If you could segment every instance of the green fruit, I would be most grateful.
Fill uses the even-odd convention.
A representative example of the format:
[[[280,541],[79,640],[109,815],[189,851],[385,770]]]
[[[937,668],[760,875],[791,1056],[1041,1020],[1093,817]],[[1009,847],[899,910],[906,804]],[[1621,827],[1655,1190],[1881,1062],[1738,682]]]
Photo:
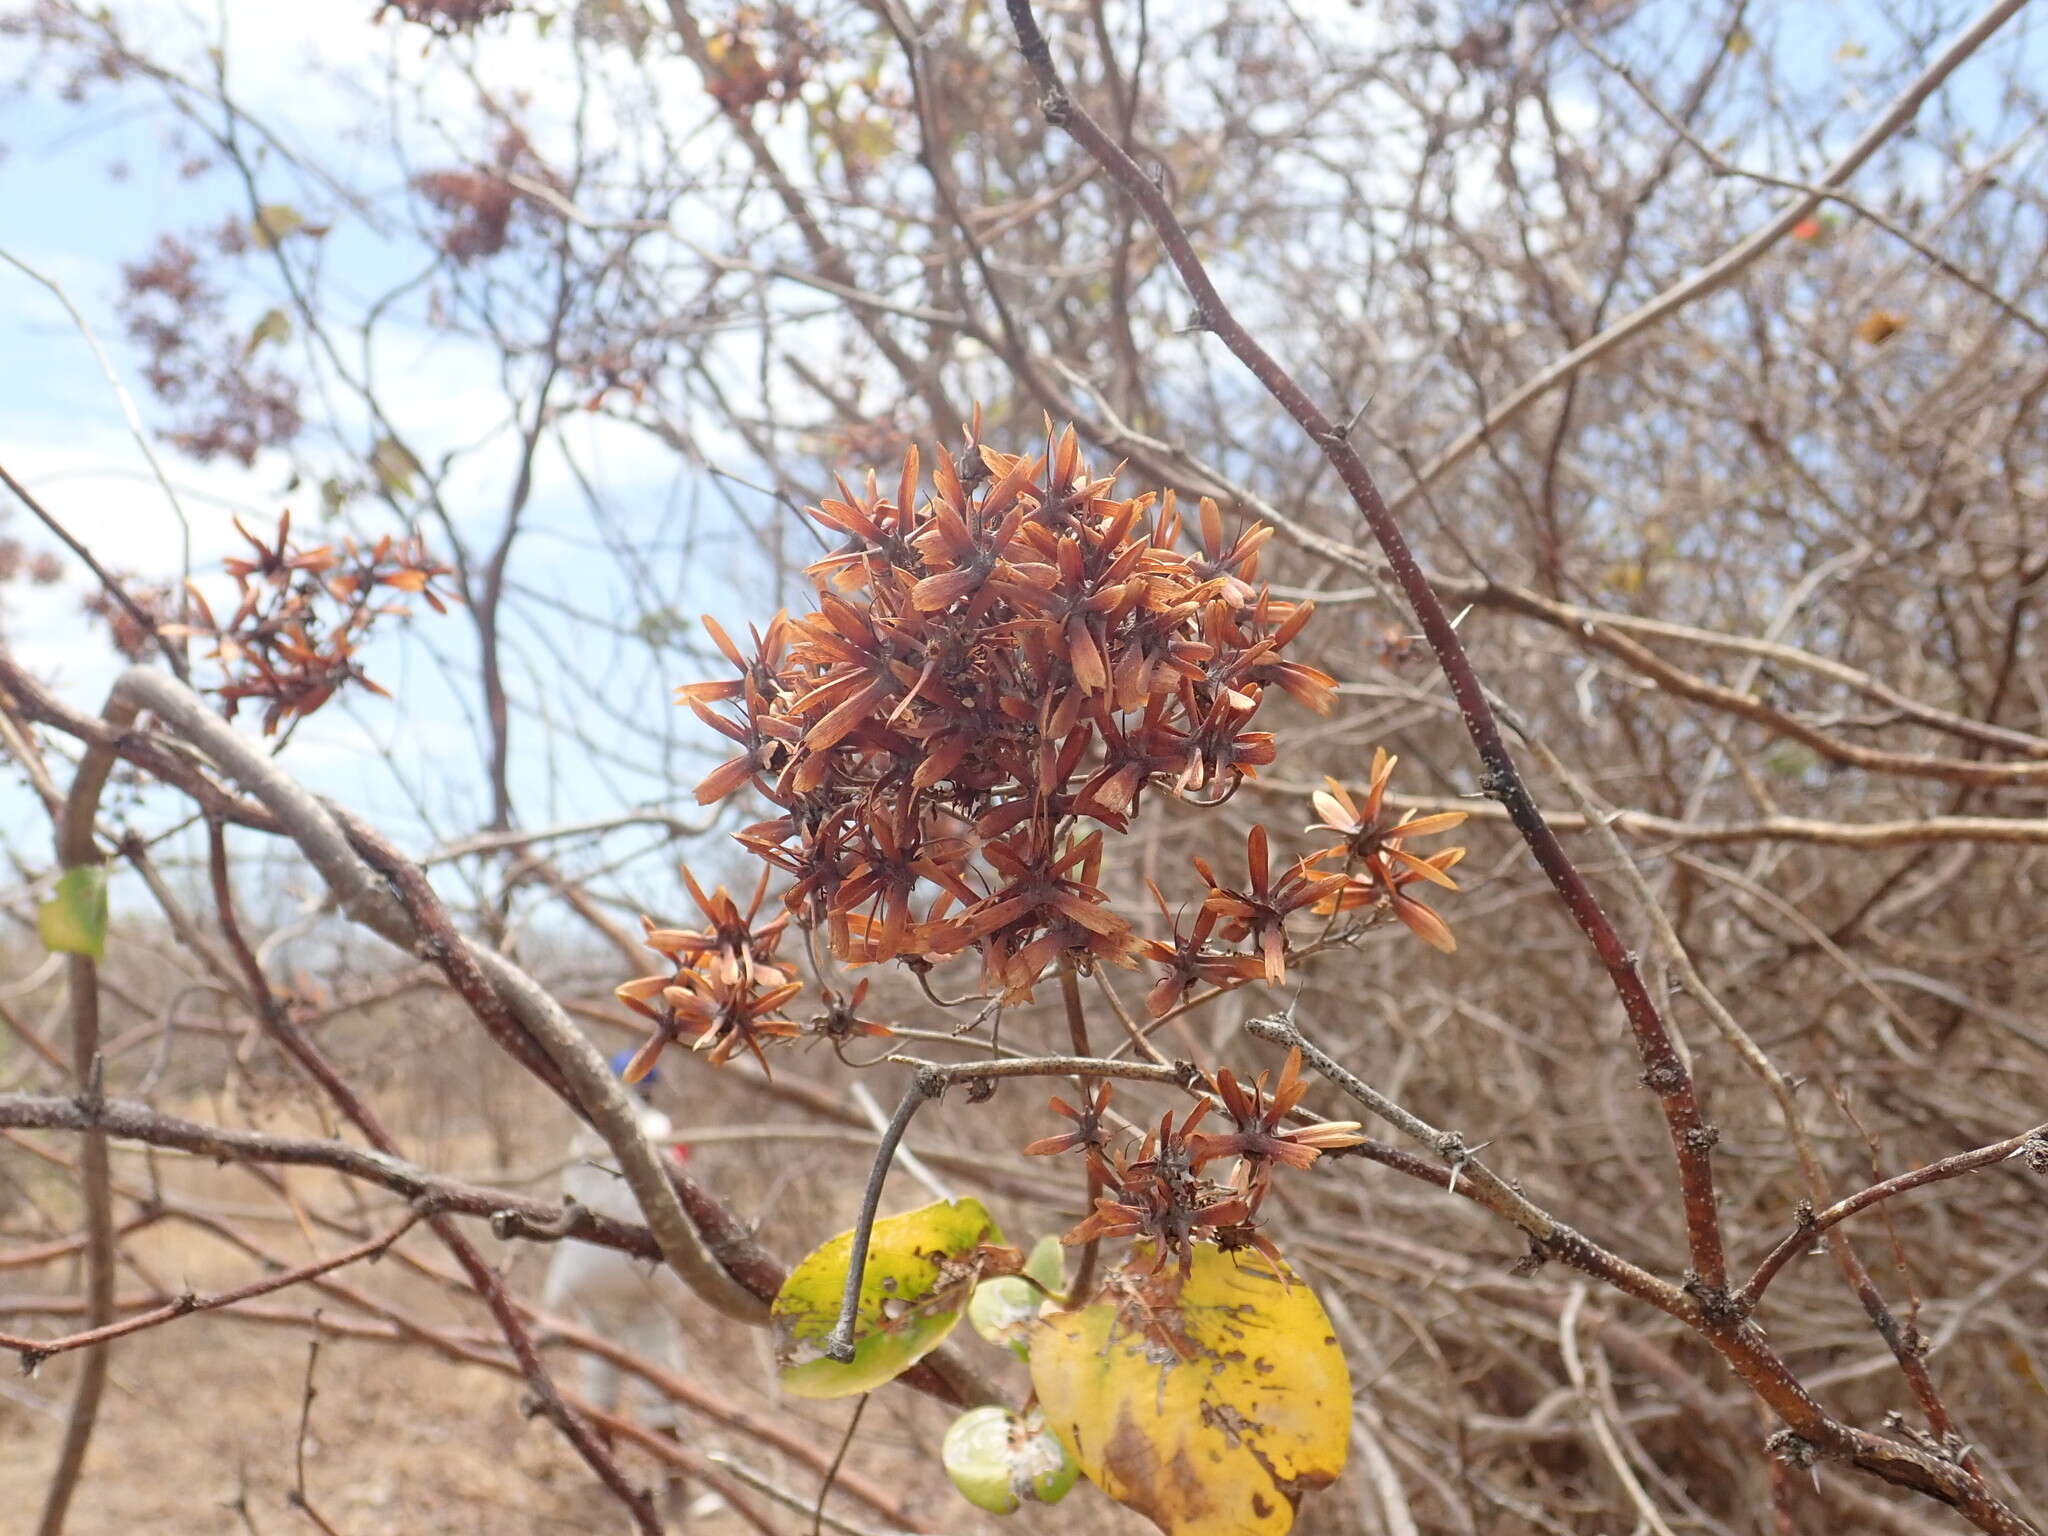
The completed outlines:
[[[942,1444],[942,1462],[960,1494],[978,1507],[1000,1515],[1014,1512],[1026,1500],[1050,1504],[1061,1500],[1076,1482],[1079,1470],[1036,1414],[1022,1418],[1001,1407],[987,1406],[966,1411],[949,1429]]]
[[[1028,1358],[1027,1332],[1029,1324],[1037,1318],[1049,1293],[1058,1294],[1064,1284],[1063,1263],[1064,1252],[1058,1237],[1049,1235],[1039,1240],[1023,1267],[1023,1276],[1001,1276],[981,1283],[975,1290],[968,1309],[971,1325],[987,1342],[1012,1349],[1020,1358]]]
[[[1058,1235],[1046,1234],[1037,1243],[1024,1263],[1024,1274],[1037,1281],[1050,1292],[1057,1293],[1064,1289],[1064,1247]]]
[[[969,1319],[976,1332],[990,1343],[1011,1348],[1021,1357],[1029,1357],[1023,1336],[1025,1328],[1037,1317],[1042,1299],[1041,1293],[1026,1281],[1016,1276],[1003,1276],[980,1283],[975,1289],[968,1308]]]

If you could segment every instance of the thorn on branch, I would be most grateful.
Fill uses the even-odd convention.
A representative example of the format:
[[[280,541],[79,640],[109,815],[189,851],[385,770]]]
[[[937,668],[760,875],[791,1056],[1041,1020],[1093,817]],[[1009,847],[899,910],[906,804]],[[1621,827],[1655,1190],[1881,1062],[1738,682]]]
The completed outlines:
[[[1694,1271],[1688,1270],[1682,1288],[1699,1303],[1702,1319],[1711,1326],[1726,1326],[1741,1322],[1751,1310],[1751,1303],[1730,1293],[1726,1286],[1707,1285]]]
[[[1639,1081],[1661,1098],[1673,1095],[1683,1090],[1688,1083],[1684,1068],[1674,1061],[1662,1061],[1640,1075]]]
[[[1767,1438],[1765,1448],[1769,1455],[1789,1465],[1804,1468],[1812,1468],[1821,1458],[1821,1453],[1815,1445],[1789,1429],[1781,1429]]]

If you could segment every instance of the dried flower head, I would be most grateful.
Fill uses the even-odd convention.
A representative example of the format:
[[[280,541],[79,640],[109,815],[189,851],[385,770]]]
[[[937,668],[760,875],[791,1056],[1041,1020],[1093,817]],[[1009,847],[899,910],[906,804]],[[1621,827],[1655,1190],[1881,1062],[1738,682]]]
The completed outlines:
[[[1049,1101],[1050,1110],[1076,1123],[1074,1130],[1033,1141],[1021,1150],[1028,1156],[1053,1155],[1077,1148],[1095,1155],[1107,1146],[1104,1118],[1112,1093],[1112,1085],[1104,1081],[1079,1110],[1055,1095]]]
[[[672,963],[670,971],[634,979],[614,989],[621,1003],[654,1022],[655,1030],[635,1054],[622,1075],[630,1083],[646,1076],[670,1041],[686,1036],[714,1063],[722,1064],[743,1047],[768,1069],[762,1042],[798,1036],[802,1027],[778,1014],[803,988],[776,954],[790,918],[784,913],[756,927],[769,876],[765,869],[746,909],[741,909],[722,884],[708,895],[685,866],[681,874],[707,926],[701,930],[660,928],[643,916],[647,945]]]
[[[1279,602],[1256,584],[1260,526],[1229,535],[1220,508],[1202,503],[1197,550],[1181,549],[1182,521],[1172,493],[1122,498],[1083,461],[1073,429],[1049,434],[1043,454],[1016,457],[981,445],[976,424],[959,459],[937,454],[927,494],[913,449],[890,495],[873,478],[810,511],[844,542],[810,569],[817,595],[809,613],[778,616],[745,652],[713,623],[706,628],[738,675],[682,689],[681,699],[740,749],[698,787],[707,804],[749,783],[783,813],[746,831],[742,842],[793,878],[783,899],[805,924],[823,924],[835,956],[851,965],[894,959],[917,965],[971,949],[981,957],[985,986],[1022,999],[1055,960],[1136,965],[1145,946],[1101,889],[1102,830],[1125,831],[1149,790],[1223,798],[1274,755],[1271,736],[1248,728],[1269,688],[1327,710],[1334,684],[1327,674],[1284,654],[1309,617],[1309,605]]]
[[[1089,1154],[1106,1193],[1098,1197],[1090,1216],[1061,1239],[1070,1246],[1105,1238],[1130,1238],[1152,1246],[1156,1270],[1175,1257],[1184,1276],[1191,1266],[1193,1243],[1214,1240],[1218,1231],[1245,1229],[1253,1219],[1253,1209],[1245,1191],[1202,1178],[1198,1172],[1204,1160],[1195,1128],[1210,1108],[1206,1102],[1192,1109],[1177,1128],[1169,1111],[1156,1131],[1147,1133],[1135,1156]]]
[[[400,540],[387,535],[367,546],[352,539],[309,546],[293,541],[290,512],[284,513],[273,541],[258,538],[237,520],[235,526],[251,547],[251,554],[225,559],[223,568],[236,584],[238,603],[230,618],[221,623],[197,586],[188,588],[191,622],[159,625],[160,633],[196,635],[212,641],[207,657],[219,665],[224,679],[213,688],[231,719],[245,700],[265,703],[264,734],[274,734],[285,721],[314,713],[341,687],[352,684],[381,695],[385,691],[364,674],[354,655],[379,619],[410,612],[394,595],[418,596],[440,614],[456,594],[438,585],[452,570],[433,559],[417,535]]]
[[[1411,840],[1451,830],[1465,823],[1467,812],[1455,811],[1418,815],[1412,810],[1389,820],[1383,801],[1397,758],[1376,747],[1370,781],[1361,801],[1334,779],[1326,779],[1327,789],[1316,791],[1311,800],[1321,819],[1308,830],[1335,835],[1341,841],[1308,857],[1306,864],[1343,858],[1346,870],[1335,888],[1320,892],[1315,911],[1331,913],[1384,904],[1415,934],[1445,954],[1457,947],[1449,927],[1434,910],[1402,888],[1423,881],[1455,892],[1459,888],[1447,872],[1465,856],[1462,846],[1419,857],[1404,845]]]
[[[1164,974],[1147,993],[1146,1006],[1155,1019],[1172,1011],[1195,982],[1202,981],[1227,989],[1265,974],[1262,957],[1214,947],[1210,941],[1221,917],[1206,902],[1197,910],[1190,929],[1184,934],[1155,882],[1150,889],[1173,938],[1148,940],[1143,947],[1144,957],[1164,969]]]
[[[1263,978],[1270,983],[1285,981],[1288,944],[1287,921],[1294,912],[1311,907],[1340,890],[1344,877],[1315,871],[1309,858],[1297,861],[1275,883],[1271,874],[1266,830],[1256,824],[1247,835],[1247,883],[1241,888],[1225,887],[1205,860],[1196,857],[1193,865],[1210,887],[1203,909],[1223,921],[1222,937],[1230,943],[1249,937],[1260,959]]]
[[[1248,1166],[1252,1187],[1263,1193],[1263,1181],[1272,1163],[1305,1170],[1325,1150],[1359,1145],[1365,1140],[1356,1121],[1328,1121],[1293,1127],[1283,1125],[1307,1091],[1300,1075],[1302,1056],[1299,1048],[1291,1049],[1269,1098],[1267,1091],[1268,1075],[1262,1073],[1248,1093],[1228,1068],[1219,1069],[1214,1080],[1217,1093],[1234,1128],[1226,1133],[1197,1133],[1193,1139],[1201,1162],[1224,1157],[1240,1157]]]

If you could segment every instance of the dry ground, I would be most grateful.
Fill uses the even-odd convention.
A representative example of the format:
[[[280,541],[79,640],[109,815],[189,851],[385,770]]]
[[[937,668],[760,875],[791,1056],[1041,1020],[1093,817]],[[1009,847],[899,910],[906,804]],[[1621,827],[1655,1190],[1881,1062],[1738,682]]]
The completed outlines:
[[[313,1311],[362,1321],[346,1304],[299,1286],[232,1313],[202,1314],[119,1341],[84,1484],[69,1529],[73,1536],[313,1531],[312,1522],[290,1506]],[[424,1349],[327,1336],[322,1343],[304,1468],[307,1497],[342,1536],[499,1536],[629,1529],[620,1511],[550,1425],[521,1416],[522,1384],[487,1368],[448,1362]],[[549,1191],[564,1134],[550,1114],[531,1121],[540,1098],[485,1065],[470,1084],[414,1097],[409,1152],[432,1167],[481,1181]],[[759,1142],[700,1147],[696,1157],[721,1188],[753,1190],[749,1208],[773,1212],[763,1234],[787,1258],[852,1209],[865,1151],[829,1143],[804,1148],[797,1165],[764,1175]],[[950,1414],[935,1404],[898,1390],[872,1401],[850,1463],[903,1499],[906,1510],[951,1533],[993,1528],[946,1487],[935,1453]],[[32,1379],[0,1381],[0,1534],[32,1530],[60,1437],[75,1366],[60,1356]],[[231,1224],[291,1265],[347,1247],[347,1240],[301,1229],[284,1203],[244,1170],[157,1156],[156,1174],[179,1201]],[[763,1336],[711,1319],[689,1330],[690,1374],[726,1400],[798,1429],[830,1454],[850,1405],[796,1405],[774,1396]],[[259,1263],[191,1224],[169,1220],[126,1239],[141,1268],[122,1272],[121,1294],[225,1288],[260,1276]],[[433,1326],[488,1331],[483,1306],[387,1259],[335,1275]],[[274,1099],[260,1089],[226,1099],[218,1091],[159,1103],[165,1111],[282,1133],[318,1131],[280,1086]],[[8,1316],[8,1303],[78,1295],[76,1262],[0,1271],[0,1328],[53,1334],[77,1325],[74,1318]],[[31,1194],[0,1231],[0,1250],[42,1224],[29,1213],[35,1204],[64,1227],[71,1195],[65,1174],[0,1142],[6,1172]],[[809,1498],[817,1474],[713,1421],[690,1415],[685,1431],[696,1448],[734,1455]],[[293,1169],[288,1187],[301,1210],[342,1216],[358,1196],[325,1173]],[[1138,1530],[1136,1523],[1084,1488],[1045,1530]],[[496,1244],[482,1223],[467,1223],[471,1235],[504,1264],[515,1291],[538,1292],[545,1254]],[[680,1522],[677,1528],[712,1536],[751,1529],[727,1508]],[[116,1184],[140,1191],[152,1161],[133,1149],[116,1149]],[[398,1251],[444,1269],[447,1256],[428,1232],[414,1230]],[[742,1123],[768,1106],[735,1093],[707,1116]],[[754,1496],[777,1531],[808,1531],[810,1520]],[[662,1473],[652,1456],[627,1446],[620,1457],[633,1476],[655,1482]],[[390,1220],[396,1204],[371,1192],[369,1231]],[[573,1356],[558,1347],[549,1354],[564,1385],[576,1385]],[[833,1505],[870,1528],[886,1523],[856,1502]],[[928,1199],[906,1180],[891,1205]],[[37,1143],[64,1152],[60,1137]]]

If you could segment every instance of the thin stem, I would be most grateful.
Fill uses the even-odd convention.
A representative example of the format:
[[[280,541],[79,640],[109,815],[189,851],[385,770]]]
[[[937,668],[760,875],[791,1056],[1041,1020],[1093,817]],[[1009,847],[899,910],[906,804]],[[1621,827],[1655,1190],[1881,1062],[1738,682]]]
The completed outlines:
[[[1071,955],[1062,953],[1059,965],[1059,976],[1071,1043],[1077,1056],[1086,1058],[1092,1055],[1076,969]],[[1091,1295],[1099,1262],[1100,1238],[1094,1236],[1082,1247],[1075,1279],[1069,1291],[1069,1305],[1083,1306]],[[1086,1161],[1086,1189],[1083,1219],[1092,1216],[1104,1188],[1101,1167],[1092,1155]],[[1082,1074],[1079,1084],[1083,1106],[1092,1102],[1098,1080],[1091,1075]]]
[[[1798,1224],[1768,1253],[1734,1297],[1744,1307],[1754,1306],[1781,1270],[1821,1233],[1891,1197],[2026,1155],[2048,1164],[2048,1123],[2008,1139],[1945,1158],[1872,1185],[1817,1212],[1804,1214]]]
[[[0,465],[0,481],[59,539],[85,564],[107,593],[154,642],[181,679],[190,679],[185,658],[162,633],[156,619],[139,606],[116,577],[98,562],[89,549],[74,536],[18,481]]]
[[[294,1485],[286,1496],[288,1503],[305,1515],[326,1536],[339,1536],[334,1528],[312,1504],[307,1493],[305,1458],[312,1408],[317,1396],[316,1374],[321,1345],[321,1312],[316,1308],[313,1314],[313,1332],[309,1344],[305,1378],[302,1390],[301,1408],[294,1452]]]
[[[82,1348],[90,1348],[200,1312],[217,1310],[281,1290],[381,1253],[413,1227],[423,1214],[416,1211],[385,1233],[335,1255],[210,1296],[185,1295],[151,1311],[52,1340],[36,1340],[0,1333],[0,1346],[14,1350],[20,1355],[24,1370],[33,1370],[48,1358]]]
[[[1202,1074],[1178,1065],[1162,1066],[1113,1058],[1055,1055],[939,1063],[897,1053],[886,1058],[889,1062],[927,1069],[945,1086],[954,1082],[1029,1077],[1105,1077],[1170,1085],[1200,1092]]]
[[[914,1074],[880,1139],[864,1192],[860,1213],[853,1231],[847,1274],[838,1318],[823,1347],[827,1357],[843,1363],[852,1361],[855,1353],[854,1335],[867,1257],[883,1187],[898,1146],[920,1107],[943,1090],[945,1079],[934,1069],[920,1067]]]
[[[810,1536],[821,1536],[827,1502],[872,1393],[863,1393],[858,1400],[835,1455],[823,1477],[813,1512]]]
[[[79,1179],[85,1209],[87,1330],[102,1329],[113,1321],[115,1286],[115,1243],[108,1141],[103,1131],[87,1130],[80,1148]],[[45,1497],[37,1536],[61,1536],[91,1442],[109,1364],[109,1351],[98,1349],[86,1358],[77,1380],[56,1467]],[[98,963],[89,953],[68,953],[66,966],[73,1074],[83,1103],[94,1107],[103,1102]],[[66,872],[98,865],[95,828],[100,799],[116,755],[111,745],[94,744],[81,759],[56,827],[57,857]],[[116,686],[102,712],[103,722],[117,736],[132,724],[138,711]],[[10,478],[7,485],[26,497]]]
[[[1548,1243],[1559,1228],[1555,1220],[1466,1151],[1460,1133],[1442,1131],[1377,1091],[1309,1040],[1295,1022],[1282,1016],[1246,1020],[1245,1028],[1255,1036],[1299,1050],[1309,1065],[1371,1113],[1424,1144],[1445,1161],[1450,1190],[1462,1182],[1479,1192],[1477,1198],[1522,1228],[1536,1243]]]

